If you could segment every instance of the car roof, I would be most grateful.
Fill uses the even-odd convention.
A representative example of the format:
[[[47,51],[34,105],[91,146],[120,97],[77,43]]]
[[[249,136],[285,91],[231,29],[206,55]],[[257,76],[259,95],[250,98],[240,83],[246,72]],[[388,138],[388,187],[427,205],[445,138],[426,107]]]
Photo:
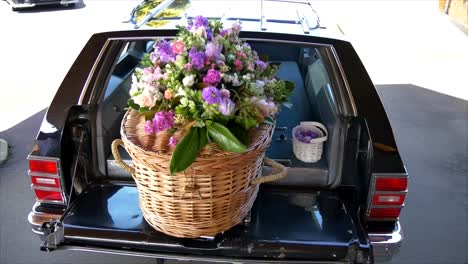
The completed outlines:
[[[227,0],[223,1],[203,0],[145,0],[135,7],[131,14],[130,22],[130,27],[137,29],[150,29],[154,28],[163,29],[175,29],[177,25],[186,25],[187,21],[199,15],[212,19],[220,19],[225,26],[230,26],[233,22],[238,21],[242,24],[242,31],[259,32],[278,33],[298,35],[304,35],[334,39],[345,40],[344,36],[338,27],[325,25],[321,20],[310,0]]]

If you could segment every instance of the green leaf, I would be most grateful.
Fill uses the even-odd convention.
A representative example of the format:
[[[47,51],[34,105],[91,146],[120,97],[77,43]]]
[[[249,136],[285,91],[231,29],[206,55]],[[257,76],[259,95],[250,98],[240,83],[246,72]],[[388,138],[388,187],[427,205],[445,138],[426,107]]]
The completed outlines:
[[[230,131],[229,129],[222,125],[216,122],[212,122],[211,124],[207,125],[209,137],[218,144],[223,150],[228,151],[239,153],[246,151],[246,146],[239,141]]]
[[[176,146],[175,150],[172,154],[170,162],[170,171],[171,175],[172,175],[178,172],[183,171],[189,167],[195,160],[197,156],[199,150],[200,142],[200,128],[196,127],[192,127],[189,131]]]
[[[134,103],[133,99],[129,99],[128,102],[128,106],[137,111],[141,108],[140,107],[138,104]]]
[[[286,89],[290,91],[291,91],[295,88],[295,84],[294,82],[285,80],[284,82],[285,82]]]
[[[229,130],[245,145],[248,146],[250,142],[249,143],[249,138],[246,130],[244,129],[238,124],[234,122],[230,122],[228,126]]]
[[[258,123],[256,119],[245,118],[241,118],[241,119],[236,120],[237,123],[246,130],[250,130],[248,129],[255,127]]]
[[[200,150],[205,146],[208,144],[208,131],[206,126],[202,126],[204,127],[197,127],[195,128],[199,130],[199,137],[198,146],[198,150]]]
[[[269,56],[265,54],[260,54],[258,55],[260,60],[264,62],[268,62],[269,60]]]
[[[274,121],[273,118],[269,117],[265,117],[264,123],[269,124],[267,125],[272,125],[273,126],[274,125]]]

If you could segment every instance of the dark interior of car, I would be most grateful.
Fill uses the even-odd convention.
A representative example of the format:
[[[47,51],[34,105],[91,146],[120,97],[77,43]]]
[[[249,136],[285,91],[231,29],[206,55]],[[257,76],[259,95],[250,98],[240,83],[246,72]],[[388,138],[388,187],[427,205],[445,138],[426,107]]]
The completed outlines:
[[[337,109],[336,101],[332,90],[326,67],[322,61],[319,49],[314,47],[302,47],[297,45],[262,42],[250,42],[251,47],[261,55],[266,55],[271,62],[281,62],[277,76],[282,79],[291,81],[295,83],[295,88],[291,100],[293,107],[290,109],[283,106],[276,120],[276,126],[272,142],[266,153],[267,156],[289,167],[289,176],[284,180],[280,181],[274,184],[288,185],[326,187],[338,177],[335,173],[331,171],[329,162],[332,155],[337,155],[337,148],[340,139],[339,135],[341,123]],[[120,127],[129,95],[133,73],[145,53],[152,50],[154,41],[140,41],[125,43],[122,53],[110,75],[98,114],[98,142],[101,146],[102,150],[100,163],[105,165],[100,167],[104,174],[113,177],[129,177],[128,173],[115,166],[111,166],[113,158],[110,148],[111,142],[115,139],[120,137]],[[303,121],[316,121],[324,124],[328,131],[328,140],[324,142],[322,159],[317,162],[313,163],[306,163],[299,160],[294,155],[292,147],[292,129]],[[130,160],[129,156],[121,148],[121,154],[125,159]]]

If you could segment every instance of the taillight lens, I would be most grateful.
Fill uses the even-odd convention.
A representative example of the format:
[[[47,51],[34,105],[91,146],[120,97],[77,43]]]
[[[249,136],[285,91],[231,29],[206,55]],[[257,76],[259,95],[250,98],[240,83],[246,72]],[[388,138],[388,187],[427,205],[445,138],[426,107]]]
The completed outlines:
[[[368,216],[370,221],[393,221],[397,220],[404,205],[407,192],[408,178],[406,173],[394,174],[376,174],[372,175],[372,181],[374,181],[369,192],[368,202],[369,200]]]
[[[406,177],[402,177],[388,178],[379,177],[377,178],[376,179],[375,186],[375,190],[378,191],[405,191],[407,188],[407,179]]]
[[[401,208],[373,208],[370,210],[369,217],[373,218],[388,219],[395,219],[399,217],[401,210]]]
[[[60,179],[59,160],[55,158],[29,156],[29,175],[31,176],[32,188],[36,195],[38,201],[42,203],[65,203],[65,202]]]
[[[373,199],[373,205],[403,205],[405,199],[405,195],[403,194],[374,194]]]
[[[34,189],[34,191],[36,195],[39,200],[63,202],[63,200],[61,191],[53,191],[37,189]]]
[[[54,161],[42,160],[38,160],[30,159],[29,162],[29,168],[31,172],[36,172],[43,173],[52,174],[56,175],[58,173],[57,162],[58,161],[52,160]]]
[[[36,176],[32,175],[31,178],[32,184],[35,186],[42,186],[47,187],[60,188],[59,178],[52,178],[40,176]]]

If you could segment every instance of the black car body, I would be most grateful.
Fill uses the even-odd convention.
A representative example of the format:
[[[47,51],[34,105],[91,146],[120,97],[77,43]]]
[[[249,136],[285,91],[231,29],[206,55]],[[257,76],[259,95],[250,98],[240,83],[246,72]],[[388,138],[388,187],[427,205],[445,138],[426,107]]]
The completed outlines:
[[[299,15],[296,20],[276,20],[263,16],[258,19],[224,17],[225,21],[240,19],[245,27],[240,35],[256,49],[269,55],[270,59],[283,62],[280,72],[296,82],[293,110],[283,110],[278,118],[274,140],[266,155],[290,167],[287,179],[274,184],[262,186],[251,213],[244,222],[216,236],[193,239],[174,238],[154,230],[144,220],[138,205],[138,196],[133,179],[116,165],[110,154],[110,142],[119,136],[120,123],[128,97],[129,77],[156,38],[172,38],[178,32],[169,25],[164,29],[128,30],[95,34],[86,45],[69,71],[47,111],[37,137],[35,146],[29,157],[30,173],[38,199],[28,217],[32,230],[44,239],[41,249],[47,251],[66,249],[100,252],[166,259],[193,260],[239,263],[373,263],[374,259],[387,260],[397,253],[403,238],[398,219],[406,194],[407,174],[397,149],[390,124],[376,90],[352,45],[319,24],[300,15],[299,9],[294,9]],[[290,129],[299,122],[311,118],[320,121],[329,129],[329,139],[324,148],[324,156],[320,162],[310,165],[294,159],[291,152]],[[38,180],[51,185],[38,184]],[[310,8],[308,1],[303,7]]]
[[[80,0],[6,0],[10,5],[14,11],[30,8],[31,8],[39,6],[54,5],[72,6],[82,1]]]

